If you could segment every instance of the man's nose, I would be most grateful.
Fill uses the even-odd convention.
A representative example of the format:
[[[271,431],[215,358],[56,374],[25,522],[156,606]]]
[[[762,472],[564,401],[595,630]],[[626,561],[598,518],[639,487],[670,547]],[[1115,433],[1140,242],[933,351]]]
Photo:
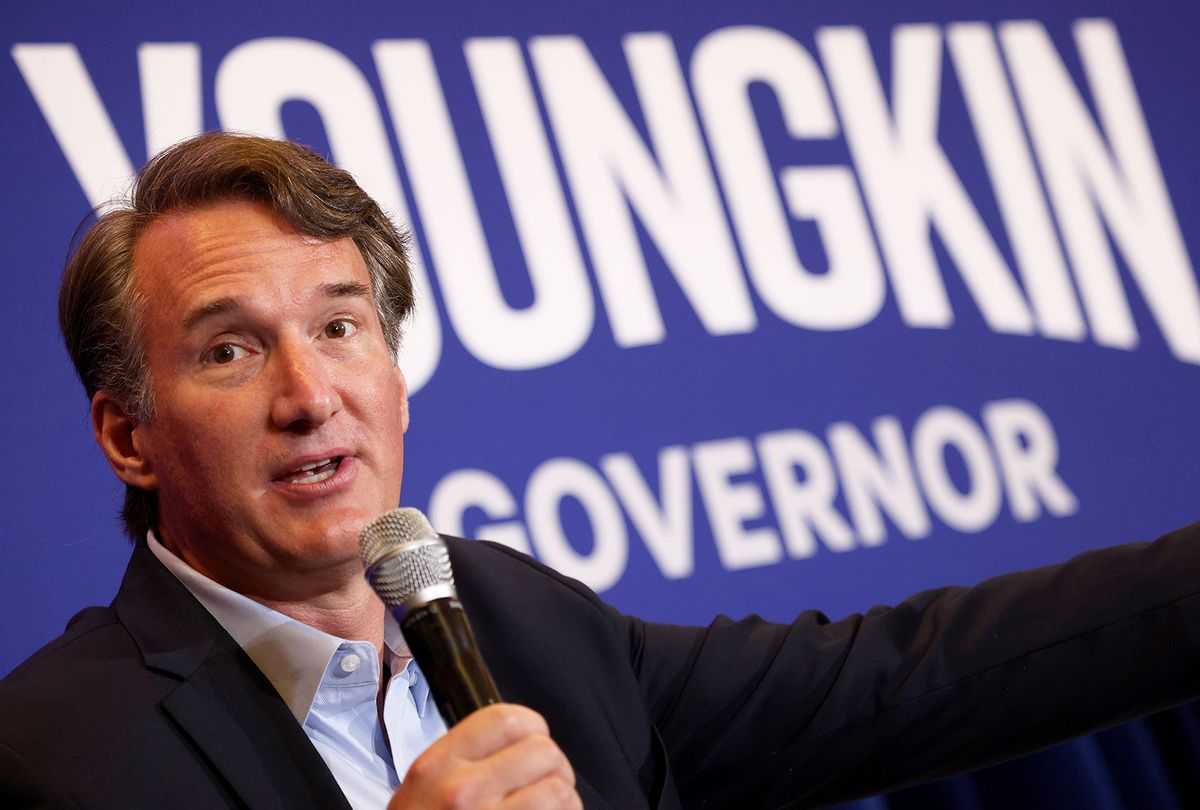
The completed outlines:
[[[275,384],[270,413],[273,424],[281,430],[304,431],[318,427],[330,419],[343,405],[328,361],[311,342],[297,339],[280,342],[275,359],[274,380]]]

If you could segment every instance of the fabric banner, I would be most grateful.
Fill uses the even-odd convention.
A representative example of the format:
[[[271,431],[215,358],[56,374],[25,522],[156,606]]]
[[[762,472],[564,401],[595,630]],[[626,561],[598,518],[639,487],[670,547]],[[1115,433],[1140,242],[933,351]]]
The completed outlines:
[[[1091,547],[1155,536],[1195,518],[1200,477],[1200,289],[1194,264],[1200,242],[1200,169],[1194,157],[1197,10],[1191,4],[1094,2],[957,4],[721,3],[238,3],[14,5],[1,12],[7,57],[0,73],[5,155],[3,318],[23,339],[2,361],[6,564],[0,568],[3,673],[55,634],[80,605],[109,601],[129,551],[115,516],[122,492],[93,444],[85,401],[56,333],[55,293],[69,241],[88,210],[120,192],[149,156],[186,136],[216,128],[295,138],[345,166],[413,234],[420,304],[399,359],[413,394],[402,503],[424,509],[439,531],[506,542],[587,583],[624,611],[677,623],[755,612],[781,620],[809,607],[840,616],[926,588],[1060,560]]]

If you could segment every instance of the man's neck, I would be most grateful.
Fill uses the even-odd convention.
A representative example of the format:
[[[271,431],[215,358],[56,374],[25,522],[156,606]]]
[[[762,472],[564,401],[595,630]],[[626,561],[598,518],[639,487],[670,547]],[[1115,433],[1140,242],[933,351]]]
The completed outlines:
[[[266,574],[249,570],[244,566],[215,564],[190,552],[188,548],[172,541],[171,537],[160,529],[155,535],[161,545],[194,570],[221,585],[297,621],[339,638],[371,642],[382,655],[384,640],[384,605],[363,576],[360,563],[354,558],[320,570],[287,571],[273,570]]]
[[[321,594],[314,598],[298,600],[272,598],[265,595],[251,593],[245,594],[250,598],[297,621],[339,638],[370,641],[382,655],[384,640],[384,605],[359,573],[356,583],[338,592]]]

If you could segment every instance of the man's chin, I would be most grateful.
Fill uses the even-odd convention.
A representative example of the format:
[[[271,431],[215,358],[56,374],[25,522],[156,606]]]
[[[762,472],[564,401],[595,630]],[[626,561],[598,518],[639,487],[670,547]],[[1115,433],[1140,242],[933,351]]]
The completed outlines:
[[[322,519],[306,523],[296,531],[293,542],[288,545],[294,551],[298,563],[309,563],[315,568],[346,563],[360,564],[358,539],[362,529],[377,515],[358,510],[336,515],[324,515]]]

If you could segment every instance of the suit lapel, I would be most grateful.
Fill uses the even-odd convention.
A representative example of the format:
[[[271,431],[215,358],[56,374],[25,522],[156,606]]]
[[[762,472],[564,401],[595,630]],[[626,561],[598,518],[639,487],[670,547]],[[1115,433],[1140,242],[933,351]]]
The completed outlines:
[[[328,768],[273,687],[224,629],[155,558],[143,542],[137,544],[113,607],[140,650],[147,667],[179,679],[180,684],[162,700],[162,709],[194,743],[204,761],[248,807],[256,808],[350,808]]]
[[[580,797],[583,807],[589,810],[601,810],[612,807],[593,787],[576,772],[576,790]]]
[[[239,796],[251,808],[350,807],[322,759],[266,678],[256,669],[246,671],[252,664],[231,641],[229,649],[218,643],[195,672],[162,701],[162,706]]]

